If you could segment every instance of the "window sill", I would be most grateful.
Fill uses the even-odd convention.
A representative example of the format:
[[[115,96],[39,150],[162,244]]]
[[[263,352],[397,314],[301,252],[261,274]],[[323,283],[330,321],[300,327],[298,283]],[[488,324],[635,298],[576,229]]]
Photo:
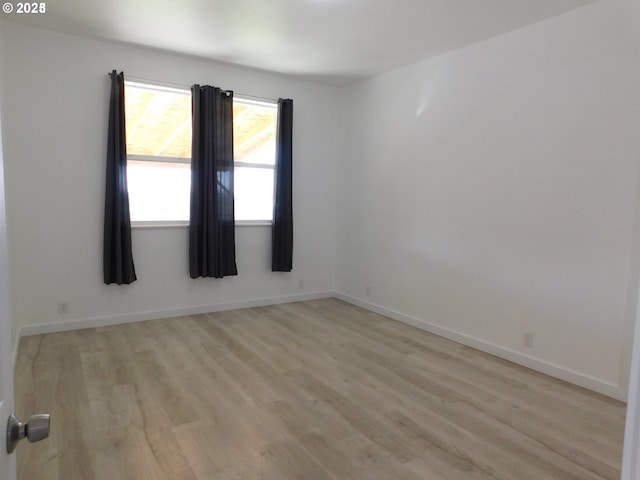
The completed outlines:
[[[169,228],[177,228],[188,227],[188,222],[184,221],[132,221],[131,225],[133,229],[146,229]]]
[[[154,229],[177,228],[188,228],[189,225],[188,221],[132,221],[131,225],[133,229]],[[271,226],[273,221],[265,220],[239,220],[235,222],[235,227],[266,226]]]

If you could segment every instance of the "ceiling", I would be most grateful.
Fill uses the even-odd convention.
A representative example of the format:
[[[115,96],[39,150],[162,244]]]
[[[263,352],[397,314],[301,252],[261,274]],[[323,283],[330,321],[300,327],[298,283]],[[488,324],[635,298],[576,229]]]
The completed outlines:
[[[444,53],[563,13],[590,3],[596,0],[108,0],[55,0],[46,2],[47,14],[3,14],[3,19],[69,33],[151,47],[296,76],[331,85],[340,85]]]

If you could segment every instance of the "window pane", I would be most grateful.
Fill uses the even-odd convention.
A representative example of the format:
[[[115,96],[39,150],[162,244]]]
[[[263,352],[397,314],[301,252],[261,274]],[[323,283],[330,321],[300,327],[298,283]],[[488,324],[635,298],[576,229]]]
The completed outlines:
[[[189,164],[164,162],[156,162],[134,161],[129,160],[127,168],[131,221],[189,221],[191,176]]]
[[[275,144],[277,109],[277,105],[260,103],[236,98],[233,105],[234,123],[234,161],[271,165],[275,165]]]
[[[137,84],[125,83],[127,154],[191,159],[191,133],[192,129],[191,112],[191,92],[150,86],[141,86]]]
[[[234,183],[235,185],[235,214],[236,220],[271,220],[273,212],[273,185],[274,173],[273,169],[263,168],[258,168],[236,167]]]
[[[190,172],[192,123],[191,114],[191,91],[127,81],[125,85],[127,152],[131,156],[128,161],[128,177],[131,217],[132,221],[188,221],[190,202]],[[234,101],[234,160],[238,163],[235,172],[235,211],[237,220],[272,220],[274,168],[275,162],[275,139],[277,123],[277,104],[235,96]],[[266,168],[253,168],[242,163],[268,166]],[[184,164],[171,159],[185,159]],[[135,159],[136,154],[145,157]]]

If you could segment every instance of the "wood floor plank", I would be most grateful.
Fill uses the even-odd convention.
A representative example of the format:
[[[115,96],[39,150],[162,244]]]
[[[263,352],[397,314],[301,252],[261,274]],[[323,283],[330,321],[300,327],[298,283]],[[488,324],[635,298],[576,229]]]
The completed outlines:
[[[18,448],[19,480],[165,480],[303,479],[308,480],[615,480],[619,479],[625,409],[624,404],[334,299],[327,299],[27,337],[21,341],[15,379],[16,411],[21,418],[43,410],[52,413],[51,438],[35,444],[21,444]]]
[[[337,411],[344,420],[352,426],[355,431],[377,445],[388,454],[404,464],[416,457],[413,454],[394,433],[386,429],[370,415],[355,404],[318,380],[303,370],[292,370],[284,373],[288,378],[292,378],[295,382],[314,394],[319,400],[328,404]]]
[[[368,472],[376,472],[376,478],[384,479],[405,480],[421,480],[428,477],[431,473],[429,469],[416,474],[413,469],[404,467],[407,462],[401,462],[396,458],[388,454],[382,446],[374,442],[369,438],[359,435],[356,435],[339,441],[338,447],[342,450],[358,464],[362,466]],[[410,461],[417,460],[415,458]]]
[[[428,368],[423,365],[417,368],[460,392],[464,392],[465,398],[475,398],[473,405],[486,415],[518,431],[535,439],[555,452],[571,460],[579,458],[579,463],[606,477],[614,477],[621,461],[617,438],[607,431],[600,430],[597,434],[593,434],[593,426],[579,421],[571,421],[565,416],[560,418],[556,410],[541,407],[534,399],[512,395],[508,390],[491,388],[497,386],[494,382],[483,381],[482,377],[472,376],[455,368],[455,364],[446,370],[442,370],[430,361]]]

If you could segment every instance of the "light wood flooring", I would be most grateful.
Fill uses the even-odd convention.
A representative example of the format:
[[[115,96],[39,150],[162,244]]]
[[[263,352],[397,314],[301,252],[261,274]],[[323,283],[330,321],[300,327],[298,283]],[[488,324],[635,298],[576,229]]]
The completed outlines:
[[[33,445],[23,441],[18,448],[19,480],[148,480],[152,479],[267,480],[425,480],[536,479],[580,480],[619,479],[625,408],[623,404],[333,299],[329,299],[28,337],[22,339],[16,375],[17,414],[21,419],[38,412],[52,413],[51,438]]]

